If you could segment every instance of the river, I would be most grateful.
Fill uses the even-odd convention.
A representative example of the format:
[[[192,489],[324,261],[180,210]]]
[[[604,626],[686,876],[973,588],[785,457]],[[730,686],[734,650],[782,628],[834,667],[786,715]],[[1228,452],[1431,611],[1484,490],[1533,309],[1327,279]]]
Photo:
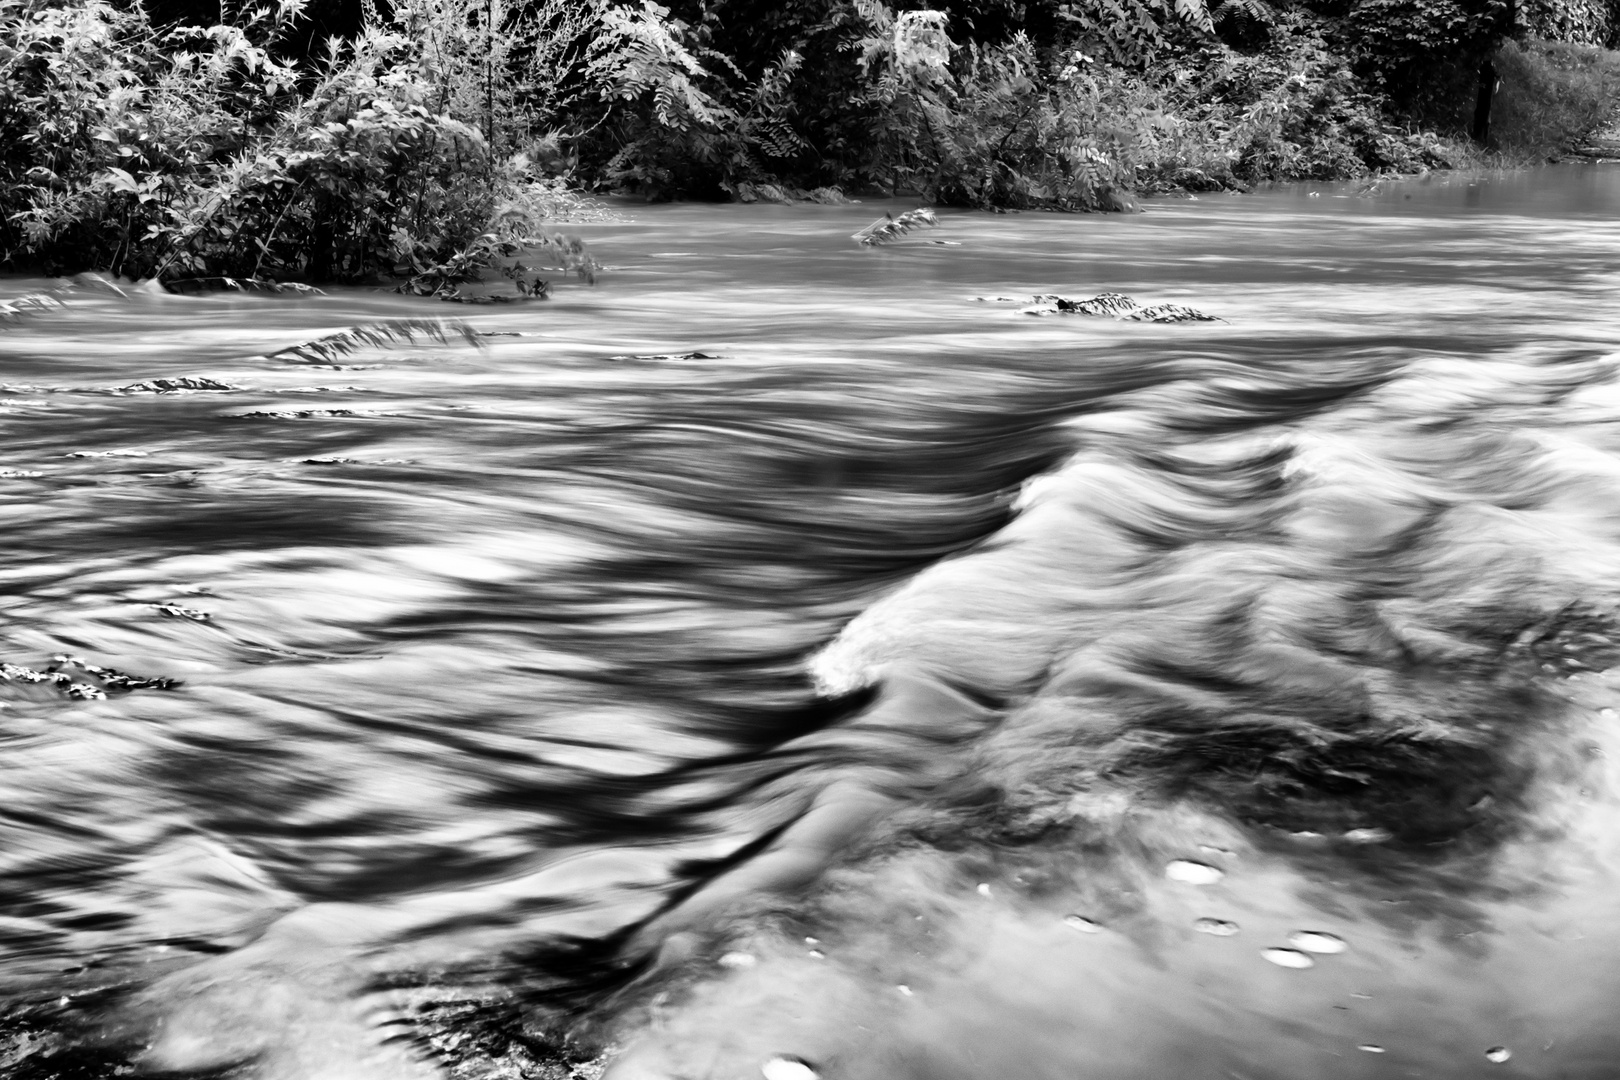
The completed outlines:
[[[0,328],[0,756],[0,1075],[46,1080],[125,1074],[347,1080],[597,1075],[623,1080],[784,1080],[1542,1078],[1620,1076],[1620,694],[1620,170],[1603,164],[1151,201],[1133,217],[939,212],[939,225],[869,249],[849,236],[891,205],[620,206],[620,219],[577,226],[605,267],[596,286],[558,280],[552,301],[472,308],[353,288],[306,296],[65,288]],[[1058,312],[1032,298],[1107,293],[1195,308],[1220,320],[1155,324]],[[10,278],[0,302],[58,285]],[[341,352],[332,334],[388,326]]]

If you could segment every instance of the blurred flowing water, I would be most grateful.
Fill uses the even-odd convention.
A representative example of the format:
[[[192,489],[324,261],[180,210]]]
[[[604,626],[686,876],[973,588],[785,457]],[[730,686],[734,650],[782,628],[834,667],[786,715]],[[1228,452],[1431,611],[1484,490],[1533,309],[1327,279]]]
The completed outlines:
[[[885,249],[859,249],[847,237],[885,207],[648,206],[580,230],[608,267],[597,288],[563,283],[551,303],[462,309],[358,289],[311,297],[66,293],[66,305],[0,327],[0,662],[0,952],[0,1074],[40,1078],[141,1073],[310,1079],[546,1074],[519,1039],[462,1047],[454,1003],[492,1003],[616,1047],[612,1077],[736,1080],[802,1060],[826,1078],[1600,1078],[1620,1075],[1620,817],[1615,665],[1620,569],[1620,171],[1587,165],[1508,175],[1155,202],[1138,217],[953,214]],[[1225,322],[1157,325],[1023,311],[998,297],[1105,292],[1194,306]],[[459,315],[483,336],[303,359],[277,350],[360,324]],[[106,699],[28,676],[53,667]],[[0,300],[52,286],[12,278]],[[104,668],[182,685],[120,684]]]

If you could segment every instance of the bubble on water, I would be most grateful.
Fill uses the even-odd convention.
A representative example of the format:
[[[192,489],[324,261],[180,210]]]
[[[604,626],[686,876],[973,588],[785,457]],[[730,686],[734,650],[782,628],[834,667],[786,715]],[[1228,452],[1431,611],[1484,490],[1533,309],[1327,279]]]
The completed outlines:
[[[1289,948],[1274,947],[1262,950],[1260,955],[1269,962],[1282,967],[1294,969],[1307,969],[1315,966],[1315,960],[1305,952]]]
[[[1607,707],[1599,710],[1599,715],[1602,719],[1611,720],[1615,719],[1617,714],[1615,709]]]
[[[826,955],[824,952],[818,949],[811,949],[807,951],[807,956],[814,959],[824,959]]]
[[[1078,914],[1071,914],[1064,917],[1063,921],[1066,926],[1083,933],[1093,934],[1102,932],[1104,928],[1099,924]]]
[[[1350,843],[1361,844],[1369,844],[1386,842],[1392,838],[1392,834],[1386,830],[1379,828],[1359,828],[1347,831],[1343,835],[1343,839]]]
[[[806,936],[804,939],[805,944],[811,946],[815,946],[820,944],[820,939],[813,936]]]
[[[910,997],[914,995],[914,991],[909,986],[904,984],[897,985],[898,992],[903,996]]]
[[[1168,879],[1196,885],[1206,885],[1218,882],[1225,876],[1224,871],[1204,863],[1187,860],[1175,860],[1168,864],[1164,873]]]
[[[987,897],[991,895],[991,886],[987,883],[979,883],[977,886],[977,891],[979,895]]]
[[[819,1075],[804,1059],[792,1056],[778,1056],[770,1059],[762,1066],[761,1071],[764,1080],[818,1080]]]
[[[1344,940],[1332,934],[1313,931],[1299,931],[1289,936],[1288,943],[1296,949],[1311,953],[1327,955],[1343,953],[1348,947]]]
[[[1382,1054],[1386,1052],[1385,1048],[1380,1045],[1371,1043],[1358,1044],[1357,1049],[1369,1053]]]
[[[1200,918],[1194,922],[1194,929],[1199,932],[1220,937],[1234,936],[1240,932],[1240,927],[1234,922],[1212,918]]]
[[[719,965],[726,968],[748,968],[756,965],[757,961],[755,956],[746,952],[734,951],[723,954],[718,961]]]
[[[1511,1058],[1512,1054],[1511,1050],[1504,1046],[1493,1046],[1485,1052],[1486,1059],[1494,1063],[1503,1063],[1507,1061]]]

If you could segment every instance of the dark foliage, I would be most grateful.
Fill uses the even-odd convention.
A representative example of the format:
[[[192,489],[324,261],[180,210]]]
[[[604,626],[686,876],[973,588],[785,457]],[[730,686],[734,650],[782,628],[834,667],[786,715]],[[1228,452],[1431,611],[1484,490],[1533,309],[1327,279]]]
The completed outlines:
[[[825,199],[868,189],[972,207],[1125,208],[1128,191],[1238,187],[1271,180],[1345,178],[1446,165],[1439,141],[1391,118],[1453,132],[1467,127],[1484,62],[1514,25],[1512,0],[1320,0],[1309,8],[1257,0],[1045,0],[1017,7],[994,0],[893,8],[881,0],[821,0],[786,6],[750,0],[683,0],[672,7],[597,0],[403,0],[306,8],[305,0],[242,10],[164,0],[151,9],[105,0],[0,0],[0,266],[63,274],[94,268],[136,277],[340,281],[401,277],[438,296],[522,247],[586,278],[593,265],[543,225],[581,187],[633,192],[649,198]],[[1545,0],[1533,17],[1590,38],[1610,25],[1574,0]]]

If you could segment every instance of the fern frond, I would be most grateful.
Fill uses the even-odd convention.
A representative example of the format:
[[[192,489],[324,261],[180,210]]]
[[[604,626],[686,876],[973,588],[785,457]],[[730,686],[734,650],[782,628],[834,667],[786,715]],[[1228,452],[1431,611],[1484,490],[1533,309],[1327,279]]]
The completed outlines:
[[[1174,11],[1182,21],[1208,34],[1214,31],[1213,20],[1204,0],[1174,0]]]
[[[752,136],[763,153],[772,158],[784,159],[793,157],[811,147],[784,119],[772,116],[758,123]]]
[[[888,214],[852,235],[852,239],[863,246],[874,246],[894,241],[910,230],[924,225],[937,226],[937,218],[932,210],[923,208],[902,213],[898,218]]]
[[[865,24],[883,34],[892,30],[895,20],[894,12],[880,0],[854,0],[853,6]]]
[[[1274,25],[1277,20],[1276,11],[1264,0],[1224,0],[1210,12],[1214,23],[1221,23],[1235,16],[1242,17],[1262,25]]]
[[[469,325],[460,321],[417,319],[400,319],[360,325],[270,353],[267,358],[309,363],[323,363],[364,348],[387,348],[396,344],[413,344],[421,337],[443,344],[450,344],[452,336],[481,349],[483,345],[479,333]]]

